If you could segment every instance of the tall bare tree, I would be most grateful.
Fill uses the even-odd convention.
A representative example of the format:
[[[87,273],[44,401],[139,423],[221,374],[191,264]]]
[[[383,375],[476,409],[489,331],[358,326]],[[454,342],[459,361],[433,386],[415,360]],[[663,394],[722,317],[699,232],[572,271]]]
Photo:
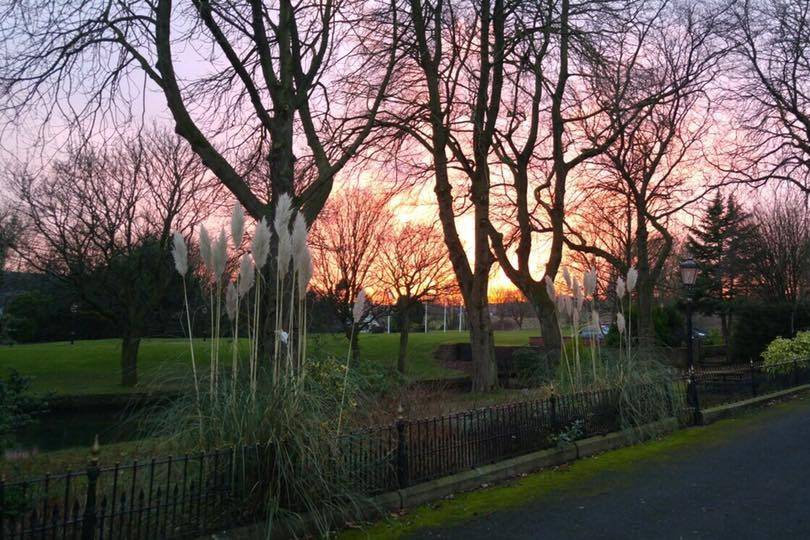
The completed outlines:
[[[391,194],[376,191],[370,188],[354,186],[342,189],[330,200],[325,208],[323,217],[312,228],[310,237],[315,271],[313,289],[328,301],[342,325],[346,336],[350,340],[350,349],[355,358],[359,356],[359,333],[369,327],[378,311],[374,302],[368,302],[359,321],[353,318],[353,307],[360,291],[364,289],[368,295],[378,288],[376,265],[393,219],[393,214],[388,208]]]
[[[137,359],[140,342],[149,318],[176,280],[169,249],[173,230],[188,235],[210,208],[216,193],[198,159],[178,137],[161,131],[123,141],[117,149],[87,148],[70,152],[67,158],[54,164],[51,171],[38,175],[19,173],[10,178],[10,186],[28,226],[25,238],[17,245],[17,255],[36,270],[47,273],[68,284],[85,304],[117,326],[122,339],[121,380],[124,387],[137,384]]]
[[[584,238],[572,230],[572,206],[582,204],[583,191],[605,188],[605,178],[592,178],[593,170],[607,163],[612,168],[617,160],[625,162],[628,178],[644,173],[646,185],[635,196],[630,189],[606,201],[601,190],[599,214],[610,208],[615,211],[607,228],[615,237],[614,253],[627,262],[630,257],[629,220],[623,227],[615,217],[630,213],[648,219],[635,209],[641,201],[650,209],[649,197],[659,196],[653,183],[661,186],[659,164],[663,161],[671,166],[685,159],[672,149],[679,143],[689,148],[698,137],[683,127],[693,119],[693,102],[713,75],[721,51],[714,47],[719,14],[690,3],[673,7],[664,2],[577,3],[561,2],[558,8],[552,1],[538,17],[548,23],[538,24],[525,17],[521,20],[535,27],[559,28],[559,32],[534,32],[508,78],[511,98],[506,107],[508,114],[498,135],[497,153],[505,169],[505,189],[498,205],[501,214],[491,232],[493,246],[504,271],[535,307],[547,344],[556,350],[559,338],[553,303],[549,299],[542,281],[546,275],[553,279],[559,270],[565,247],[585,248]],[[533,274],[537,264],[532,255],[537,238],[544,240],[548,248],[543,275]],[[664,119],[671,130],[649,129]],[[663,149],[653,141],[637,144],[640,138],[657,138]],[[633,156],[627,156],[628,139],[633,139]],[[698,123],[697,133],[704,133],[705,124]],[[607,250],[598,255],[614,255]],[[686,140],[673,142],[679,136]]]
[[[771,178],[791,183],[805,192],[810,192],[810,77],[810,4],[804,0],[746,0],[734,3],[733,13],[736,24],[730,39],[736,51],[729,87],[732,127],[741,128],[735,144],[724,160],[723,168],[739,181],[760,185]]]
[[[33,116],[47,126],[60,120],[84,130],[130,122],[141,110],[148,90],[158,89],[178,133],[254,219],[271,218],[279,195],[290,194],[311,225],[328,199],[335,177],[362,148],[382,104],[395,61],[398,24],[392,24],[392,6],[382,1],[316,0],[300,3],[289,0],[91,1],[57,0],[1,0],[0,45],[0,112],[6,120],[24,122]],[[272,313],[266,313],[265,333],[272,331]]]
[[[392,230],[384,240],[376,265],[379,285],[384,292],[390,292],[394,297],[399,326],[400,339],[397,369],[405,374],[408,339],[413,312],[419,303],[427,303],[442,298],[455,291],[456,285],[452,267],[449,262],[440,231],[433,225],[408,223]]]
[[[805,299],[810,291],[810,215],[806,198],[789,189],[773,190],[773,199],[770,204],[762,205],[753,214],[759,239],[756,243],[759,247],[753,259],[762,292],[767,298],[779,300],[792,307],[791,316],[791,335],[795,332],[795,316],[800,303]]]
[[[406,136],[402,145],[414,144],[417,148],[414,167],[424,163],[424,154],[430,156],[425,176],[432,181],[445,242],[468,316],[473,364],[473,388],[477,391],[489,390],[497,385],[497,372],[494,355],[494,343],[487,297],[490,272],[494,259],[490,251],[488,233],[491,177],[489,163],[496,123],[499,119],[504,70],[504,58],[508,50],[506,27],[512,11],[505,0],[444,1],[424,0],[409,0],[405,7],[408,32],[404,34],[402,48],[406,57],[398,72],[397,97],[398,108],[385,118],[384,124],[392,126]],[[457,219],[468,220],[470,234],[462,237]],[[465,240],[470,242],[471,252],[465,250]]]

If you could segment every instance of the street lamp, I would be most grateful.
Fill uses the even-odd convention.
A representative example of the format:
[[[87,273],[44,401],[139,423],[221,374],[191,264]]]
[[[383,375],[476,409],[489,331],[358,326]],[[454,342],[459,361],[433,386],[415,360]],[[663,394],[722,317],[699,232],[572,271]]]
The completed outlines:
[[[691,371],[694,367],[693,348],[693,338],[692,315],[693,308],[692,293],[700,268],[698,264],[693,258],[689,257],[680,263],[680,270],[682,283],[686,291],[687,354],[688,367]]]

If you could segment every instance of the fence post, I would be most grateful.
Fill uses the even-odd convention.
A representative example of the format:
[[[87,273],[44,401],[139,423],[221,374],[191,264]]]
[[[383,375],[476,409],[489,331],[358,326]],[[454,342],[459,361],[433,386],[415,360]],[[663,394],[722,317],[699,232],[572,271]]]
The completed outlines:
[[[84,512],[82,522],[82,529],[81,536],[82,540],[93,540],[95,537],[95,531],[97,518],[96,507],[96,499],[97,481],[100,473],[98,464],[99,448],[98,436],[96,435],[91,451],[91,458],[87,470],[87,477],[88,481],[86,498]]]
[[[553,391],[549,399],[550,407],[551,425],[555,433],[559,428],[558,416],[557,405],[557,399],[556,395]]]
[[[703,425],[703,419],[700,407],[698,391],[695,376],[694,368],[690,366],[688,378],[687,392],[688,404],[692,407],[693,413],[693,423],[696,425]]]
[[[749,360],[751,385],[752,394],[753,398],[757,396],[757,389],[756,374],[753,360]]]
[[[397,480],[398,488],[401,489],[408,487],[408,460],[406,438],[405,432],[406,424],[402,416],[403,410],[401,404],[399,407],[399,415],[396,422],[397,440],[397,459],[396,463],[397,471]]]

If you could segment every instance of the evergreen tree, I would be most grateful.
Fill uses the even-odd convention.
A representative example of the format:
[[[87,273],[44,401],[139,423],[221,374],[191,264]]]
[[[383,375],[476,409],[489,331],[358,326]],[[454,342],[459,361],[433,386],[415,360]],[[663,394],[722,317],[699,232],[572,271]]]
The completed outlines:
[[[722,334],[726,344],[731,343],[730,335],[735,299],[748,290],[750,283],[752,257],[755,252],[755,231],[749,214],[742,209],[733,196],[729,196],[726,200],[718,193],[706,208],[700,223],[691,229],[688,241],[688,247],[692,255],[700,266],[701,272],[695,285],[695,300],[699,310],[707,314],[716,314],[720,317]]]

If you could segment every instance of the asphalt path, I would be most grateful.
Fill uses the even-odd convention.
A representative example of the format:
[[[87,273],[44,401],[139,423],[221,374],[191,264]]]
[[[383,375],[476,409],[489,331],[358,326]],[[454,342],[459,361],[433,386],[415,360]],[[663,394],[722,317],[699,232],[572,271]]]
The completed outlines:
[[[483,540],[504,539],[735,539],[810,539],[810,399],[806,398],[782,410],[761,412],[741,421],[746,426],[711,444],[686,445],[671,452],[663,459],[653,459],[622,470],[608,470],[561,492],[551,492],[517,507],[476,516],[452,526],[420,530],[407,538]]]

